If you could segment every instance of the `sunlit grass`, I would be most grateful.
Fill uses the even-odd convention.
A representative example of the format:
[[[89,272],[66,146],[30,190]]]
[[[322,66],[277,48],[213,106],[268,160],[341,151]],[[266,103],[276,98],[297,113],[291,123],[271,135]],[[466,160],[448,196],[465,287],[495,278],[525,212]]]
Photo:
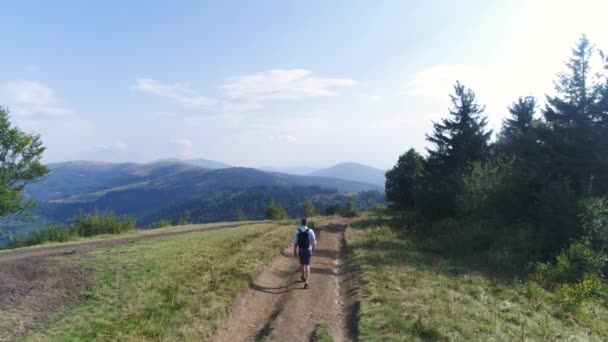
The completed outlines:
[[[361,271],[360,298],[361,302],[360,329],[360,339],[367,341],[456,340],[482,340],[486,341],[511,340],[606,340],[608,336],[608,309],[604,304],[597,302],[588,303],[580,313],[572,314],[563,311],[555,295],[530,282],[500,280],[460,266],[440,257],[419,251],[414,245],[385,226],[369,228],[349,228],[346,235],[348,244]]]
[[[274,224],[259,224],[240,228],[204,233],[196,233],[138,242],[108,249],[98,250],[82,261],[82,266],[94,269],[95,279],[86,302],[62,314],[43,328],[28,336],[26,340],[42,341],[51,340],[69,341],[108,340],[204,340],[227,313],[238,294],[248,286],[251,277],[262,268],[290,242],[293,226]]]

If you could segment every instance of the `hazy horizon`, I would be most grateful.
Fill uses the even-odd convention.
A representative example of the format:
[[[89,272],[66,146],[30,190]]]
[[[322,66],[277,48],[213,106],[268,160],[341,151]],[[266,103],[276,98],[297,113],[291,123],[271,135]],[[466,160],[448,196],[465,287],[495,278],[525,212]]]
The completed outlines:
[[[473,0],[455,3],[450,1],[324,2],[289,3],[270,1],[253,3],[238,1],[215,3],[181,1],[164,7],[162,2],[132,3],[115,2],[86,3],[73,1],[6,3],[0,16],[0,29],[4,52],[0,72],[0,105],[10,108],[13,122],[28,132],[39,132],[47,149],[43,160],[48,163],[75,160],[143,163],[165,158],[197,159],[202,158],[239,166],[288,168],[302,166],[322,169],[340,162],[356,162],[382,169],[393,167],[399,155],[412,147],[423,152],[432,122],[446,116],[453,82],[460,80],[477,93],[479,102],[486,105],[491,129],[498,129],[507,106],[519,96],[534,94],[542,102],[578,37],[584,32],[598,48],[608,49],[608,30],[604,28],[608,4],[601,1],[514,1],[493,3]]]

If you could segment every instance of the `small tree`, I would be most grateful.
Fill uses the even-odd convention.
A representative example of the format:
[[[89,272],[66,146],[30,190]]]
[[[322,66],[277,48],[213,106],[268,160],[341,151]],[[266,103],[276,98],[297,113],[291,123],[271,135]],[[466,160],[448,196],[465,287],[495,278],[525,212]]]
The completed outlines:
[[[328,216],[332,216],[336,215],[339,211],[339,206],[334,203],[331,203],[327,204],[324,210],[324,215]]]
[[[307,217],[312,217],[316,216],[316,211],[313,202],[310,200],[306,200],[304,204],[304,216]]]
[[[245,221],[247,220],[246,216],[241,208],[236,211],[235,220],[238,221]]]
[[[12,126],[9,120],[9,110],[0,106],[0,216],[17,213],[24,209],[32,207],[34,205],[33,201],[24,201],[22,192],[26,185],[34,181],[50,171],[40,163],[41,157],[45,149],[43,146],[39,135],[27,134],[22,131],[17,127]]]
[[[421,187],[424,180],[425,174],[424,158],[413,149],[409,149],[406,153],[399,157],[397,164],[391,169],[386,172],[386,199],[396,207],[401,209],[414,207],[416,195]]]
[[[186,225],[190,223],[190,212],[189,210],[185,210],[182,215],[182,216],[179,221],[179,225]]]
[[[266,219],[271,220],[285,220],[290,218],[288,214],[283,207],[277,204],[274,199],[271,199],[268,206],[266,210]]]
[[[349,197],[346,202],[345,205],[344,209],[342,213],[342,216],[347,217],[356,217],[357,215],[357,209],[355,205],[352,197]]]

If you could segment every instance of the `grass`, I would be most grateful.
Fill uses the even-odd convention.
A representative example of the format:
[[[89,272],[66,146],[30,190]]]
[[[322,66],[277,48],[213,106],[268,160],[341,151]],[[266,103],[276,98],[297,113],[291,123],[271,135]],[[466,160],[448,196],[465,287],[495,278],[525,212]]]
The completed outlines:
[[[174,232],[184,232],[198,230],[202,230],[214,228],[229,227],[235,227],[243,225],[248,225],[267,222],[268,221],[245,221],[241,222],[223,222],[203,224],[180,225],[154,229],[138,229],[120,234],[104,234],[88,237],[70,236],[70,239],[64,242],[52,241],[45,242],[35,245],[23,247],[19,247],[20,250],[43,248],[53,246],[67,246],[74,245],[86,242],[90,242],[110,240],[118,238],[135,238],[143,236],[153,235]],[[5,246],[0,248],[0,254],[12,251],[15,249]],[[35,235],[35,231],[31,233]]]
[[[286,246],[293,232],[293,226],[266,223],[252,225],[238,229],[190,234],[137,242],[108,249],[101,249],[78,261],[82,266],[93,270],[95,277],[86,302],[61,314],[43,328],[26,337],[28,341],[149,340],[179,340],[196,341],[205,340],[229,311],[236,296],[248,286],[250,279]],[[66,259],[62,262],[75,262]]]
[[[316,328],[312,337],[312,341],[319,342],[333,342],[333,339],[329,331],[329,328],[326,322],[321,322]]]
[[[545,290],[533,282],[498,279],[481,272],[466,268],[441,257],[418,250],[414,244],[384,225],[374,226],[359,224],[347,230],[346,241],[360,270],[360,311],[359,332],[361,341],[382,341],[503,340],[572,340],[595,341],[608,339],[608,307],[606,303],[588,301],[579,312],[573,313],[563,310],[556,295]]]

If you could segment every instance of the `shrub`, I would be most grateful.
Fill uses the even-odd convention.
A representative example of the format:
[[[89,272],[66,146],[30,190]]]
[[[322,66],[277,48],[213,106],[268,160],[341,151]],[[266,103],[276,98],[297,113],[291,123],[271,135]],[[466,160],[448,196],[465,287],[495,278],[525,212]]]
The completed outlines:
[[[16,248],[36,245],[48,242],[63,242],[75,239],[77,237],[74,231],[67,228],[56,225],[45,227],[26,234],[19,235],[9,234],[7,237],[7,248]]]
[[[316,210],[312,201],[311,200],[307,200],[304,204],[304,216],[307,217],[312,217],[316,216]]]
[[[357,209],[355,205],[352,197],[349,197],[346,202],[345,205],[344,209],[342,211],[341,216],[346,217],[356,217],[357,215]]]
[[[240,222],[241,221],[245,221],[247,220],[246,216],[243,211],[242,209],[238,209],[235,215],[235,220]]]
[[[562,284],[576,284],[581,282],[589,277],[600,277],[602,269],[605,262],[605,257],[595,253],[580,243],[573,243],[569,248],[562,251],[556,258],[555,263],[537,263],[534,275],[536,279],[552,287],[556,287]]]
[[[583,230],[583,235],[582,240],[585,245],[595,252],[605,254],[608,250],[608,205],[605,198],[593,198],[583,202],[582,207],[582,211],[578,218],[580,218]]]
[[[168,220],[161,220],[156,222],[155,221],[152,225],[152,228],[161,228],[168,227],[172,226],[171,222]]]
[[[266,210],[265,218],[269,220],[286,220],[290,218],[288,214],[283,207],[277,204],[272,198]]]
[[[78,236],[86,237],[104,234],[118,234],[134,230],[135,228],[135,220],[126,216],[117,216],[112,213],[103,213],[96,212],[86,215],[80,213],[70,221],[70,229],[76,232]]]
[[[327,204],[324,211],[324,215],[329,216],[333,216],[339,213],[339,208],[337,204],[333,203],[328,203],[330,204]]]
[[[578,310],[584,301],[595,296],[602,291],[604,286],[602,282],[602,279],[595,275],[591,275],[586,277],[579,282],[571,284],[569,283],[559,285],[556,289],[556,294],[560,303],[566,310],[573,311]]]

